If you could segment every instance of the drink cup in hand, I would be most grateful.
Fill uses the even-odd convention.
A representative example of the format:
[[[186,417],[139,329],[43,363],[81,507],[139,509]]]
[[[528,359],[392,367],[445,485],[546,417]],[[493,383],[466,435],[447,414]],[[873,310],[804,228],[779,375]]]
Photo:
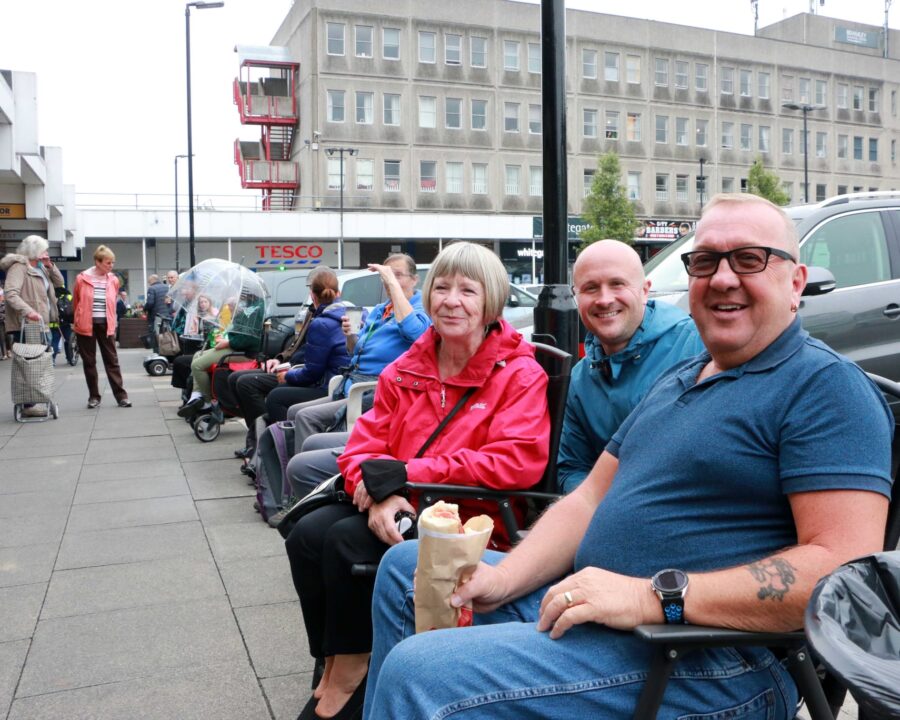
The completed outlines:
[[[348,317],[350,324],[350,333],[358,333],[360,329],[362,319],[363,309],[361,308],[348,308],[345,313],[345,316]]]

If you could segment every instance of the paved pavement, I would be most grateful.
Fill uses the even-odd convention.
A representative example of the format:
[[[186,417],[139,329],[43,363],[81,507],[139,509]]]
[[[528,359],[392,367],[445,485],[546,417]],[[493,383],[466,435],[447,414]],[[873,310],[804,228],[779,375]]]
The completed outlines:
[[[312,671],[299,609],[281,539],[252,509],[253,494],[231,452],[242,443],[244,428],[237,422],[227,422],[217,442],[199,443],[186,423],[175,415],[180,397],[167,378],[151,378],[142,370],[142,350],[119,350],[125,381],[134,408],[118,409],[104,381],[101,408],[89,411],[81,366],[56,368],[59,419],[21,425],[13,420],[9,385],[10,361],[0,362],[0,718],[13,720],[118,720],[125,718],[180,720],[293,720],[309,694]]]
[[[56,368],[59,419],[21,425],[13,420],[9,385],[10,361],[0,362],[0,717],[9,720],[293,720],[310,694],[312,665],[281,539],[252,509],[253,494],[231,452],[243,442],[244,425],[228,421],[216,442],[202,444],[175,412],[181,401],[169,378],[150,378],[141,366],[144,350],[118,351],[133,408],[118,409],[104,381],[103,404],[89,411],[81,366]],[[851,700],[840,719],[857,717]]]

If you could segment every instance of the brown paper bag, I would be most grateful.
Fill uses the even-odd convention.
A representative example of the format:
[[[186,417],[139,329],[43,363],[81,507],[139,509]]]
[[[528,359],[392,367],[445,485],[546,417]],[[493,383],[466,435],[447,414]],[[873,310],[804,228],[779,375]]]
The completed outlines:
[[[422,526],[422,517],[428,512],[427,508],[420,517],[418,533],[419,541],[415,597],[416,632],[471,625],[472,615],[471,607],[455,608],[450,605],[450,598],[458,586],[470,577],[479,563],[493,530],[493,520],[485,515],[472,518],[466,523],[462,534],[451,534],[435,532]]]

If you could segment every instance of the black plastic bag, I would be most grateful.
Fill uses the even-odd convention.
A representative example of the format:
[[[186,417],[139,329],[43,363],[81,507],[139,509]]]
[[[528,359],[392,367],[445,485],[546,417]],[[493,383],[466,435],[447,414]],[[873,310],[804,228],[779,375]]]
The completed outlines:
[[[842,682],[871,720],[888,720],[900,717],[900,551],[877,553],[845,564],[817,584],[806,610],[805,627],[810,646],[828,670]]]

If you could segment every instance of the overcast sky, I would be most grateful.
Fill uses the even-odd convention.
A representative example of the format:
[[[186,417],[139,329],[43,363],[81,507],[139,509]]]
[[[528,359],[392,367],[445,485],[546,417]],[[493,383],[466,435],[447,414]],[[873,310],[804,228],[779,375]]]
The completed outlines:
[[[174,187],[174,155],[186,152],[184,0],[3,0],[0,68],[33,72],[38,76],[39,143],[63,147],[64,179],[80,193],[159,193],[159,203],[170,203]],[[258,139],[258,130],[241,127],[230,84],[239,72],[235,44],[267,45],[290,8],[291,0],[227,0],[224,8],[191,12],[194,169],[196,195],[258,197],[258,191],[242,190],[232,151],[234,138]],[[747,34],[754,32],[750,0],[629,0],[569,0],[566,7],[621,14],[625,6],[631,16]],[[881,26],[884,15],[884,0],[828,0],[818,9],[821,14]],[[809,9],[809,0],[759,0],[760,27]],[[900,7],[892,9],[890,27],[900,29]],[[179,192],[186,193],[185,165],[182,160]],[[423,4],[443,0],[416,0]]]

